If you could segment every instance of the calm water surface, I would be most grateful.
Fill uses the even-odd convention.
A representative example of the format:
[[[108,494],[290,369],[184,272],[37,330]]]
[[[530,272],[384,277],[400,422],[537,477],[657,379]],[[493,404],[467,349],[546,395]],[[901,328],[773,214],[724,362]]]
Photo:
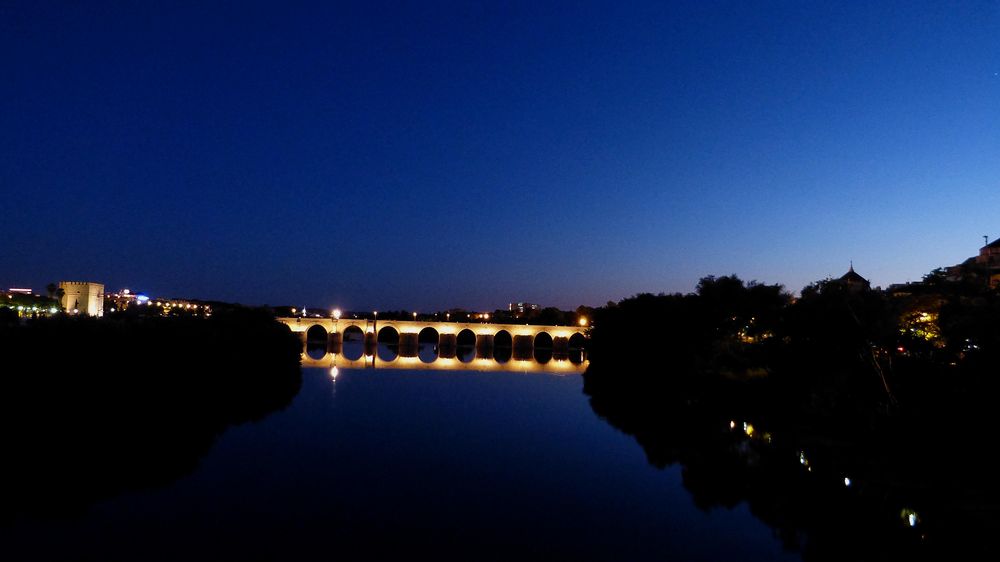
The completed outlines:
[[[694,507],[676,466],[661,471],[651,467],[634,439],[623,434],[595,416],[582,392],[582,377],[573,374],[339,368],[335,380],[329,368],[305,368],[302,390],[288,409],[224,432],[194,472],[163,489],[137,492],[96,503],[80,516],[56,521],[24,521],[0,529],[4,559],[183,560],[306,560],[399,558],[418,555],[440,559],[709,560],[798,560],[797,554],[784,552],[772,531],[741,506],[704,512]]]

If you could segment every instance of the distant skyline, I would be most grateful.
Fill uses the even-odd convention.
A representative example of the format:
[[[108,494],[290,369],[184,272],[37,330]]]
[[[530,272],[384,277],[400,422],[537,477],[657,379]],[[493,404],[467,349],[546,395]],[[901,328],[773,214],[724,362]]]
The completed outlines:
[[[334,306],[350,309],[495,309],[517,299],[568,309],[648,292],[690,292],[702,276],[732,274],[798,291],[812,281],[843,275],[850,263],[875,286],[917,280],[935,267],[958,264],[1000,233],[1000,2],[762,3],[731,2],[663,3],[519,2],[473,6],[466,3],[191,2],[149,3],[13,1],[0,4],[0,188],[5,213],[0,225],[0,285],[34,287],[61,280],[91,280],[157,294],[256,304]]]

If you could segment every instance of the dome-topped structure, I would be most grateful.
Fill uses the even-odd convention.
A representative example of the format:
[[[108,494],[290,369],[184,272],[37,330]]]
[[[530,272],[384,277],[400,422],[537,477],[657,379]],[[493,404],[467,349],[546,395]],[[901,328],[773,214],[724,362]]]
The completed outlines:
[[[851,263],[849,271],[839,278],[838,281],[845,286],[848,290],[853,291],[870,290],[870,282],[859,274],[853,269],[853,263]]]

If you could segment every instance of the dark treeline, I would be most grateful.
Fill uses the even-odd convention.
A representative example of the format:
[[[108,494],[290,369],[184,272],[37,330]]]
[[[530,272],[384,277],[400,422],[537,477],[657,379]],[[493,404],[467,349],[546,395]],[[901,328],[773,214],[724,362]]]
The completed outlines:
[[[58,317],[20,322],[9,314],[0,318],[0,355],[4,364],[0,384],[0,437],[4,442],[5,478],[0,486],[4,500],[0,513],[0,523],[27,516],[68,515],[85,508],[94,501],[130,490],[165,485],[192,471],[226,426],[259,419],[289,404],[301,385],[299,340],[265,311],[234,309],[205,318],[121,316],[113,318]]]
[[[1000,383],[1000,295],[980,284],[949,280],[935,271],[923,283],[881,292],[831,279],[808,286],[797,300],[777,285],[748,284],[735,277],[704,278],[692,295],[638,295],[596,311],[585,389],[595,413],[637,439],[652,464],[661,467],[680,462],[685,484],[700,507],[731,506],[743,501],[808,560],[901,559],[902,555],[931,558],[960,549],[986,549],[988,538],[1000,528],[1000,491],[992,462],[982,457],[993,433],[993,406]]]

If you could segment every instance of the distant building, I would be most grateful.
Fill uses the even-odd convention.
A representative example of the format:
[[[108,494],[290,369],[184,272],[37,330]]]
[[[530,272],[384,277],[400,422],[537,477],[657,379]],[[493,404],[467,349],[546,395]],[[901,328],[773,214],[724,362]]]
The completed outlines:
[[[70,313],[80,313],[100,317],[104,314],[104,285],[100,283],[63,281],[58,284],[63,292],[60,303],[65,310]]]
[[[979,255],[971,257],[959,264],[946,268],[946,280],[951,282],[968,281],[982,283],[984,279],[988,279],[989,287],[997,287],[1000,283],[1000,238],[991,243],[988,243],[980,248]]]
[[[854,271],[852,263],[849,270],[849,271],[836,281],[841,284],[850,292],[858,292],[870,290],[871,286],[869,281]]]
[[[143,305],[148,304],[150,298],[143,294],[134,292],[127,288],[115,293],[105,293],[105,305],[111,308],[110,312],[123,311],[137,305]]]
[[[980,249],[979,255],[975,257],[975,263],[989,278],[990,287],[996,287],[1000,282],[1000,238],[992,242],[987,244]]]
[[[519,317],[527,313],[531,314],[539,311],[540,307],[538,304],[523,302],[509,303],[509,311]]]
[[[17,288],[11,288],[7,291],[0,291],[0,308],[8,308],[16,312],[18,317],[27,318],[33,318],[41,316],[51,316],[59,312],[54,299],[34,293],[31,289]]]

